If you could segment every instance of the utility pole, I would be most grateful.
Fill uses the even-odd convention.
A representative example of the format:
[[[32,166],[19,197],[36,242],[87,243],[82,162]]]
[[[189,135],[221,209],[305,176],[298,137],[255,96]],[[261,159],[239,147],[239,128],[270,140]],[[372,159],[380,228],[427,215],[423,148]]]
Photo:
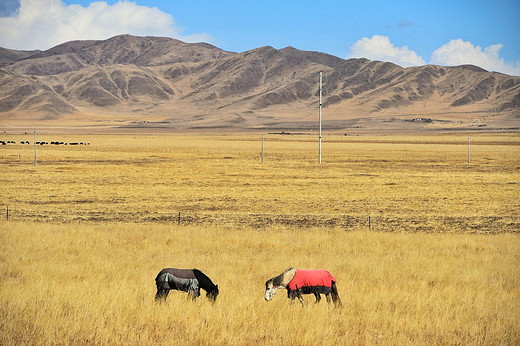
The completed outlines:
[[[36,168],[37,164],[37,152],[36,135],[36,131],[34,131],[34,165]]]
[[[322,76],[322,72],[320,72],[319,83],[319,164],[321,164],[322,160],[322,123]]]

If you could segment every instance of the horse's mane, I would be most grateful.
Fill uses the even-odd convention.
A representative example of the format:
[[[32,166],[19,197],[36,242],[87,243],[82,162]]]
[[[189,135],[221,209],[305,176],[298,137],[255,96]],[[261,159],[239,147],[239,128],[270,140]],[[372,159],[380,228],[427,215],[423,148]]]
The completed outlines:
[[[195,277],[198,281],[199,282],[199,286],[205,290],[208,291],[214,287],[215,286],[214,284],[209,277],[199,270],[197,269],[193,269],[193,272]]]
[[[290,271],[294,270],[295,269],[291,267],[283,272],[279,275],[271,279],[273,282],[273,286],[277,287],[280,286],[284,286],[288,284],[288,282],[284,282],[285,277],[286,279],[286,274]]]

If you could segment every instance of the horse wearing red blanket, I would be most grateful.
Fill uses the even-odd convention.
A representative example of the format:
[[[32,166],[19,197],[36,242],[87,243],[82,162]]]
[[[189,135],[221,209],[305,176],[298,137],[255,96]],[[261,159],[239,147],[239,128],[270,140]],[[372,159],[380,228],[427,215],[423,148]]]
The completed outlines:
[[[325,270],[298,270],[290,267],[288,270],[266,282],[265,300],[269,301],[273,298],[279,288],[287,288],[288,296],[293,304],[296,297],[304,306],[303,294],[314,294],[317,304],[321,299],[321,294],[325,294],[328,303],[332,300],[336,306],[341,304],[336,285],[336,280],[332,274]]]

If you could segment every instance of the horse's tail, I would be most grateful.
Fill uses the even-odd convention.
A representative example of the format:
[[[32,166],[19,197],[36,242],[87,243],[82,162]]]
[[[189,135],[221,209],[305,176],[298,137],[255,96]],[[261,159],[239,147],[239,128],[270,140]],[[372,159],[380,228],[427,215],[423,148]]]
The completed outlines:
[[[334,301],[335,306],[342,306],[342,303],[338,293],[336,282],[332,281],[331,282],[331,292],[333,303]]]

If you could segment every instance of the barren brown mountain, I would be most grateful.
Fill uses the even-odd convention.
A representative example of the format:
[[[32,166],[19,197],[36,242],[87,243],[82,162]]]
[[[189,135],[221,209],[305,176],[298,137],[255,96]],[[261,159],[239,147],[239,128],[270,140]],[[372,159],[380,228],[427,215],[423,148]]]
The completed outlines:
[[[520,126],[520,78],[487,71],[475,66],[442,67],[433,65],[403,68],[391,63],[358,59],[346,60],[318,52],[301,51],[291,47],[278,50],[271,47],[263,47],[240,53],[227,52],[206,43],[190,44],[168,38],[121,35],[102,41],[76,41],[65,43],[45,51],[16,51],[0,48],[0,118],[3,128],[37,127],[146,128],[185,130],[190,129],[212,129],[278,131],[313,131],[316,127],[318,110],[319,72],[323,72],[323,130],[349,133],[378,131],[483,130],[518,130]]]

